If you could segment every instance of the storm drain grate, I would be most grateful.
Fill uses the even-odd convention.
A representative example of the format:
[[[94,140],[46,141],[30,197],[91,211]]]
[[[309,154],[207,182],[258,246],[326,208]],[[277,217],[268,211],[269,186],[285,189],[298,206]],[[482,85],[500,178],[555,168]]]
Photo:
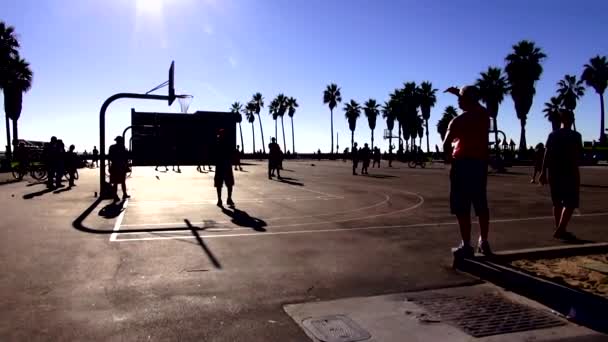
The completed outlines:
[[[329,316],[326,316],[314,318],[308,318],[302,321],[302,325],[317,339],[324,342],[351,342],[362,341],[371,338],[371,335],[346,316],[342,315],[333,315]]]
[[[498,295],[486,293],[474,296],[454,296],[439,294],[427,294],[419,296],[413,295],[410,300],[438,316],[440,320],[457,327],[474,337],[480,337],[540,329],[565,325],[563,321],[546,312],[517,303],[512,302]]]

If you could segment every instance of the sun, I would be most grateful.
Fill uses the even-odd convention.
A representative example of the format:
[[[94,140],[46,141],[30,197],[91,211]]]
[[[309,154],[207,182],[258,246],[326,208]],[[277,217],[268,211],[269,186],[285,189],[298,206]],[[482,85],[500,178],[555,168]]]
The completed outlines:
[[[136,0],[136,13],[139,15],[160,16],[163,11],[165,0]]]

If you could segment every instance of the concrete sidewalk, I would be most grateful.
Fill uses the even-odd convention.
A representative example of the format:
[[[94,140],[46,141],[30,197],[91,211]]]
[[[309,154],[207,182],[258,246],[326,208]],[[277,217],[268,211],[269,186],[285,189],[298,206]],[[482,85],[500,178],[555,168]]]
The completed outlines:
[[[572,341],[599,342],[608,340],[607,336],[569,322],[538,303],[489,284],[377,296],[352,298],[330,301],[287,305],[283,308],[313,341],[341,342],[360,341],[396,342],[411,341],[448,341],[452,342],[467,341],[499,342],[530,341]],[[438,298],[441,300],[439,307],[427,304]],[[463,297],[475,304],[463,307],[462,302]],[[432,310],[446,310],[444,317]],[[459,311],[466,313],[469,309],[468,313],[456,320]],[[502,334],[490,335],[493,329]],[[476,331],[485,337],[474,337]],[[536,326],[540,329],[522,331]],[[490,307],[487,300],[479,300],[490,297]],[[517,331],[509,333],[509,329]]]

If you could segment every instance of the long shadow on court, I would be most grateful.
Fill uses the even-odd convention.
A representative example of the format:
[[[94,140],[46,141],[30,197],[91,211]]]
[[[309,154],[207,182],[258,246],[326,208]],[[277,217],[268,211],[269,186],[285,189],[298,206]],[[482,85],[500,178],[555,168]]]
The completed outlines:
[[[258,218],[252,217],[246,212],[235,208],[228,209],[226,208],[222,208],[223,213],[231,218],[231,222],[238,226],[251,228],[258,232],[266,232],[265,227],[268,225],[265,221]]]
[[[299,182],[298,179],[296,179],[288,177],[283,177],[277,180],[280,181],[278,182],[285,183],[290,185],[299,186],[304,186],[304,183]]]
[[[393,178],[397,178],[399,177],[394,175],[380,174],[367,174],[366,177],[382,179]]]
[[[608,185],[601,185],[585,184],[581,184],[580,187],[585,188],[593,188],[608,189]]]
[[[203,250],[209,258],[212,263],[217,269],[221,269],[222,267],[221,265],[210,249],[208,247],[203,240],[198,231],[191,223],[188,219],[184,219],[184,221]]]
[[[54,191],[56,189],[52,188],[45,188],[45,189],[38,191],[30,193],[23,195],[23,199],[31,199],[35,197],[38,197],[43,195]]]

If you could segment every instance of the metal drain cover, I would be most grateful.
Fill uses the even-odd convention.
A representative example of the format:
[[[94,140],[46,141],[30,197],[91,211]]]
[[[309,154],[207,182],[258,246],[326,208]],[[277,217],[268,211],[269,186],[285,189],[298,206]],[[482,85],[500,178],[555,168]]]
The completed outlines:
[[[473,296],[454,296],[439,294],[412,295],[408,299],[438,316],[444,322],[456,326],[472,336],[479,337],[511,333],[559,326],[567,324],[546,312],[517,303],[508,300],[495,294],[486,293]]]
[[[330,315],[332,316],[327,316],[312,318],[307,318],[302,321],[302,325],[317,339],[324,342],[351,342],[362,341],[371,338],[371,335],[346,316],[342,315]]]

